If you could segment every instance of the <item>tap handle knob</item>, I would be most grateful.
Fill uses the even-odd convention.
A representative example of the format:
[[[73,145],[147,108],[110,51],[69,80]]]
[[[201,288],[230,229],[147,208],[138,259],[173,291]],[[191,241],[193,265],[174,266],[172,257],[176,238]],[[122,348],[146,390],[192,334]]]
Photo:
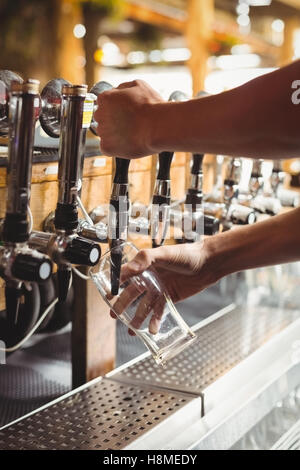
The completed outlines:
[[[128,184],[128,174],[130,161],[129,159],[115,158],[115,171],[114,180],[113,182],[117,184]]]
[[[97,264],[101,255],[101,250],[99,245],[89,240],[85,239],[81,237],[73,237],[67,246],[64,254],[64,258],[72,264],[76,264],[86,266],[93,266]]]
[[[49,258],[45,256],[38,253],[33,254],[20,253],[16,257],[12,265],[11,271],[13,276],[17,279],[30,282],[35,282],[39,283],[48,280],[51,275],[52,271],[52,263]]]

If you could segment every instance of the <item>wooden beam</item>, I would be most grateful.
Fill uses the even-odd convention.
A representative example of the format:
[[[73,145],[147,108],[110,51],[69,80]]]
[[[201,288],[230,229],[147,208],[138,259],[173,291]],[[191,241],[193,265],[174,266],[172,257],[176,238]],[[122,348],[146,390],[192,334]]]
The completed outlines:
[[[72,0],[55,0],[54,7],[55,21],[55,25],[53,33],[55,39],[54,43],[56,47],[54,53],[52,64],[52,76],[57,77],[62,77],[72,83],[85,83],[85,72],[84,68],[81,64],[79,59],[85,55],[83,48],[83,41],[74,37],[73,31],[74,25],[78,23],[82,23],[82,15],[80,6]]]
[[[213,37],[213,32],[212,28],[214,19],[214,0],[207,0],[203,1],[193,0],[188,0],[187,10],[188,12],[188,18],[186,26],[186,38],[188,46],[191,52],[191,57],[189,61],[189,65],[192,77],[194,95],[204,88],[204,83],[207,72],[207,60],[209,56],[209,42]]]
[[[128,18],[159,27],[173,31],[178,32],[184,31],[185,25],[185,21],[162,14],[154,11],[149,7],[142,5],[132,4],[129,2],[125,2],[124,9],[124,15]]]
[[[300,0],[277,0],[277,2],[279,2],[289,6],[300,10]]]
[[[278,48],[273,46],[257,35],[251,34],[247,36],[240,33],[236,22],[231,15],[215,9],[214,18],[211,27],[212,38],[221,32],[234,37],[242,43],[246,43],[252,46],[253,50],[264,55],[278,55]],[[153,25],[165,30],[168,30],[180,34],[185,34],[187,27],[187,21],[184,17],[180,19],[168,16],[151,10],[150,6],[132,4],[129,2],[125,2],[124,12],[124,16],[130,19]],[[204,1],[198,1],[199,7],[204,8],[206,3],[209,5],[210,0]]]

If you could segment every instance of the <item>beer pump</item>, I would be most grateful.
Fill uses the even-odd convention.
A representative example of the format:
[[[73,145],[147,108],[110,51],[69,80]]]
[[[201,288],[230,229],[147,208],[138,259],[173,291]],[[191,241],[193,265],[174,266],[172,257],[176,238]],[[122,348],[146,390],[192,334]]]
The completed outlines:
[[[158,155],[158,169],[152,201],[151,216],[151,229],[152,247],[158,247],[163,245],[170,225],[170,214],[171,192],[170,172],[172,161],[174,156],[174,152],[164,151]],[[171,102],[180,102],[187,101],[188,98],[186,94],[180,91],[175,91],[170,95],[169,100]]]
[[[224,207],[222,215],[222,220],[223,230],[227,230],[233,227],[233,225],[243,225],[256,223],[256,215],[254,209],[240,204],[238,203],[239,191],[239,182],[240,182],[242,166],[241,159],[237,158],[230,158],[228,164],[227,162],[223,196]]]
[[[192,157],[191,173],[190,184],[186,194],[184,217],[183,223],[184,243],[191,243],[197,241],[200,235],[213,235],[219,232],[220,224],[219,219],[213,216],[204,214],[203,203],[203,163],[204,155],[200,154],[193,154]]]
[[[8,136],[7,196],[5,216],[1,228],[0,267],[0,273],[5,281],[6,315],[8,329],[17,324],[20,302],[24,286],[31,290],[30,283],[40,283],[49,279],[52,271],[52,263],[47,256],[30,247],[28,242],[31,234],[31,228],[28,221],[31,185],[34,129],[40,110],[39,81],[30,79],[24,81],[17,75],[8,71],[0,71],[0,136]]]
[[[54,218],[54,227],[55,233],[33,232],[30,238],[30,245],[49,255],[58,266],[58,282],[59,300],[64,301],[67,296],[71,280],[72,264],[87,266],[93,266],[98,262],[101,252],[99,245],[92,241],[82,237],[78,233],[79,220],[78,215],[78,196],[81,186],[81,181],[83,161],[83,151],[86,135],[86,131],[90,124],[93,112],[94,100],[87,93],[87,85],[73,85],[62,79],[50,80],[41,93],[42,103],[42,109],[40,119],[42,128],[49,136],[60,137],[59,156],[59,170],[58,174],[59,186],[59,193]]]
[[[284,188],[284,182],[286,175],[282,168],[282,164],[280,160],[273,160],[273,166],[272,173],[270,179],[271,188],[273,193],[274,197],[278,198],[280,202],[283,207],[298,207],[300,204],[300,194],[296,191]]]
[[[253,165],[250,179],[249,184],[249,191],[251,198],[250,202],[250,206],[257,212],[263,214],[275,215],[279,213],[282,207],[280,202],[278,198],[265,194],[264,189],[265,184],[262,170],[263,166],[263,159],[253,160]]]
[[[128,235],[129,217],[130,202],[128,188],[128,176],[130,160],[115,157],[115,171],[110,198],[108,222],[108,240],[111,250],[112,248],[111,258],[112,262],[111,271],[111,295],[117,295],[119,291],[120,281],[120,276],[123,250],[122,245],[127,239]],[[91,92],[98,96],[105,91],[112,89],[112,87],[109,83],[102,81],[92,87]],[[95,131],[97,124],[93,121],[91,129]]]

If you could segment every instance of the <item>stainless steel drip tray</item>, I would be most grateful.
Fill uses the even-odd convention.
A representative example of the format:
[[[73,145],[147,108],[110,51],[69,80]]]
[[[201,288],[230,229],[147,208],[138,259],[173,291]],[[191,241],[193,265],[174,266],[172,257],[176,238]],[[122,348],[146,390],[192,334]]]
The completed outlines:
[[[150,355],[146,354],[112,372],[108,376],[113,379],[124,383],[139,384],[149,384],[149,386],[186,393],[196,396],[202,396],[223,377],[238,366],[241,368],[238,374],[243,370],[244,361],[268,342],[273,341],[277,335],[300,318],[300,311],[286,310],[267,307],[243,308],[231,304],[197,325],[193,328],[197,335],[197,340],[188,348],[167,363],[166,368],[156,365]],[[204,403],[207,412],[213,404]],[[227,389],[229,394],[235,390],[230,390],[230,381]]]
[[[173,440],[182,427],[188,427],[199,420],[201,416],[201,398],[194,399],[172,392],[153,390],[146,386],[138,386],[123,384],[104,378],[97,380],[66,395],[60,399],[0,430],[0,450],[57,449],[71,450],[80,449],[88,450],[107,449],[123,449],[135,441],[135,446],[140,438],[145,436],[150,439],[154,448],[160,448],[163,441]]]
[[[146,449],[229,448],[263,416],[270,411],[270,407],[300,381],[300,313],[296,311],[262,308],[245,309],[231,305],[199,324],[195,328],[198,338],[196,342],[169,362],[165,368],[157,366],[151,357],[147,354],[114,371],[104,378],[97,379],[75,390],[35,412],[5,427],[0,430],[0,449]]]

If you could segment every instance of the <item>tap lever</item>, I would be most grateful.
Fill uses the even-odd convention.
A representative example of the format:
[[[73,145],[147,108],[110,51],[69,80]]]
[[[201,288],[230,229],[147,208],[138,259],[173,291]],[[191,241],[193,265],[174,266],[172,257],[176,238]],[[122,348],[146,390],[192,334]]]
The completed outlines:
[[[17,323],[19,314],[20,304],[22,293],[20,284],[22,283],[7,282],[5,288],[6,315],[6,317],[11,325],[11,326],[15,326]]]
[[[119,291],[121,271],[122,262],[123,254],[122,240],[113,240],[111,243],[111,295],[118,295]]]
[[[170,180],[170,172],[172,161],[174,156],[174,152],[172,152],[164,151],[159,154],[159,167],[157,176],[157,180]]]
[[[118,184],[122,184],[127,185],[128,183],[128,174],[130,162],[130,160],[128,159],[115,158],[115,165],[116,165],[114,178],[113,183]]]
[[[72,268],[68,265],[60,265],[59,264],[57,273],[58,293],[58,298],[59,302],[65,302],[67,298],[72,278]]]
[[[197,175],[202,174],[202,167],[204,156],[203,154],[193,154],[193,162],[191,170],[191,174],[193,175]]]

